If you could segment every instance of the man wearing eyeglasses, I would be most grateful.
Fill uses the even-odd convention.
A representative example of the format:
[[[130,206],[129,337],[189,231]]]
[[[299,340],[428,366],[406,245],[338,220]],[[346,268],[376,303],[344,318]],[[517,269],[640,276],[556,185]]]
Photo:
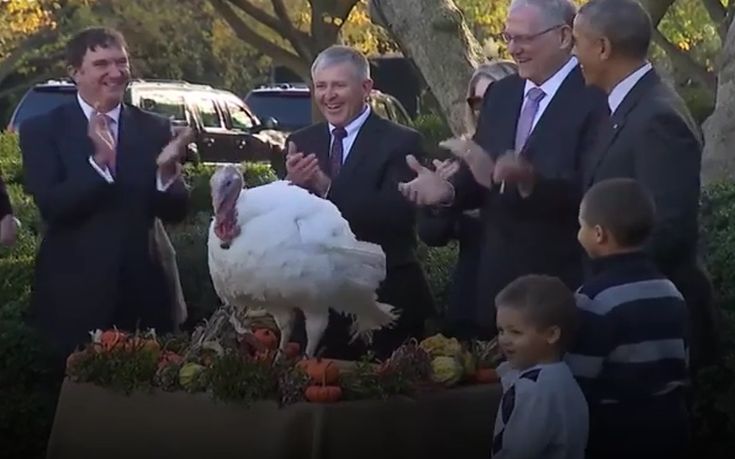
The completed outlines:
[[[448,181],[408,159],[418,178],[399,186],[404,195],[417,205],[432,206],[482,207],[484,246],[478,280],[478,309],[484,312],[481,322],[490,335],[495,333],[494,297],[509,282],[522,275],[534,273],[558,276],[571,288],[577,288],[582,278],[582,255],[576,240],[578,207],[581,194],[581,168],[584,151],[589,151],[599,124],[607,116],[603,92],[586,87],[577,60],[572,55],[572,25],[577,8],[568,0],[514,0],[510,7],[503,34],[511,55],[518,66],[518,73],[493,84],[485,95],[475,135],[471,138],[450,139],[442,144],[463,161],[460,171]]]

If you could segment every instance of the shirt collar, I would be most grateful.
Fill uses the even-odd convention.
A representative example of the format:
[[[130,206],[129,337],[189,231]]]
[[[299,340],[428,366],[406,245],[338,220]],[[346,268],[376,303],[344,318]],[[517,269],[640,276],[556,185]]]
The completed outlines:
[[[77,91],[77,99],[84,113],[88,120],[89,120],[94,112],[94,108],[85,101]],[[121,111],[121,104],[119,104],[111,110],[104,114],[114,121],[114,123],[119,124],[119,119]]]
[[[370,105],[366,104],[361,114],[344,127],[346,132],[346,136],[349,137],[356,133],[366,121],[371,112]],[[330,123],[329,124],[329,129],[330,135],[336,127],[336,126]]]
[[[608,103],[611,114],[619,107],[627,95],[642,77],[652,69],[652,65],[647,61],[642,67],[633,72],[615,86],[608,96]]]
[[[645,252],[638,250],[635,251],[613,254],[590,260],[590,267],[594,273],[598,273],[620,266],[626,266],[632,264],[637,264],[651,262]]]
[[[577,57],[571,56],[570,58],[558,71],[539,86],[529,80],[526,80],[524,92],[524,99],[532,88],[537,87],[541,89],[545,94],[545,100],[551,100],[566,78],[578,64]]]

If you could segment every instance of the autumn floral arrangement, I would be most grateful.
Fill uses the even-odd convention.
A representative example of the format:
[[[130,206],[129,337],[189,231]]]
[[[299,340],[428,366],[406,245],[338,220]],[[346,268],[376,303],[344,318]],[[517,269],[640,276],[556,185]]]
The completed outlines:
[[[289,343],[284,351],[278,350],[279,337],[277,327],[253,324],[246,328],[237,325],[224,332],[221,321],[216,333],[211,333],[212,326],[195,331],[192,335],[159,337],[151,330],[130,334],[115,329],[94,331],[88,344],[70,355],[67,360],[67,376],[74,382],[91,383],[114,390],[125,392],[158,390],[206,393],[221,401],[248,403],[264,400],[275,400],[282,406],[304,401],[319,403],[336,402],[341,400],[384,399],[400,395],[411,396],[419,392],[440,390],[463,383],[485,383],[498,381],[493,370],[498,348],[491,343],[474,343],[470,346],[462,345],[456,340],[437,335],[421,341],[410,340],[396,350],[387,361],[375,362],[369,354],[358,362],[341,362],[320,358],[303,358],[298,343]]]

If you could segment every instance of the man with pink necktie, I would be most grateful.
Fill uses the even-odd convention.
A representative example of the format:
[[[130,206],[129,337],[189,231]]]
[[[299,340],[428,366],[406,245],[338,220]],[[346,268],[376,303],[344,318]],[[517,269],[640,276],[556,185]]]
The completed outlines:
[[[159,256],[150,240],[155,218],[169,222],[182,221],[187,211],[188,191],[182,179],[178,158],[188,136],[173,137],[168,120],[123,103],[123,95],[130,78],[130,66],[124,38],[116,31],[103,28],[90,28],[73,37],[67,46],[67,63],[78,90],[77,100],[23,123],[20,132],[25,187],[38,206],[45,228],[37,259],[31,302],[31,318],[62,364],[64,356],[89,339],[89,330],[114,326],[130,331],[152,327],[161,333],[173,330],[170,295]]]
[[[516,0],[511,3],[504,34],[509,50],[518,67],[518,73],[498,81],[486,92],[474,138],[452,138],[442,144],[461,160],[463,166],[448,182],[409,158],[409,163],[417,174],[416,179],[399,186],[403,194],[417,205],[436,206],[480,207],[484,231],[483,249],[478,277],[477,309],[480,313],[480,326],[490,337],[496,333],[494,299],[498,292],[517,277],[528,274],[546,274],[560,277],[569,288],[576,289],[582,281],[582,253],[576,240],[578,207],[582,190],[581,176],[584,157],[593,142],[600,123],[607,115],[603,93],[592,88],[586,88],[578,63],[572,55],[572,26],[576,8],[570,0]]]

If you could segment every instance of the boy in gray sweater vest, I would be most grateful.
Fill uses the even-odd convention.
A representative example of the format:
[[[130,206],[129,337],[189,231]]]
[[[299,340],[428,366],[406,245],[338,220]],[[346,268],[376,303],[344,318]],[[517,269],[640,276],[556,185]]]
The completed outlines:
[[[583,394],[562,357],[574,334],[577,312],[573,294],[558,278],[537,275],[519,277],[499,293],[496,299],[498,342],[507,360],[498,367],[504,391],[496,419],[492,450],[494,459],[582,459],[585,454],[588,431],[588,408]]]

